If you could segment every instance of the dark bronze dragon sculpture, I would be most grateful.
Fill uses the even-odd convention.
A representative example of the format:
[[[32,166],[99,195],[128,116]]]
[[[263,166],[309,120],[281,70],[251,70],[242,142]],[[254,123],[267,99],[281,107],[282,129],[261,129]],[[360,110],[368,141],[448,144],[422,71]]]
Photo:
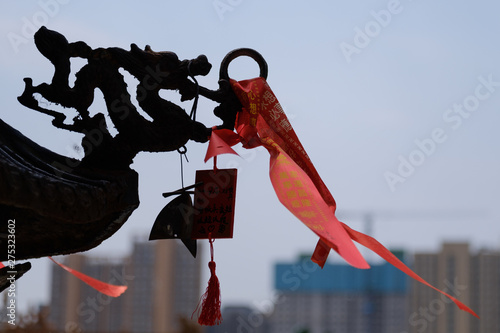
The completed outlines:
[[[0,261],[8,261],[8,238],[7,221],[15,220],[15,260],[74,253],[94,248],[117,231],[139,205],[137,173],[129,167],[138,152],[162,152],[179,150],[190,140],[206,143],[212,130],[196,120],[196,104],[200,95],[217,102],[214,114],[223,121],[217,128],[233,129],[237,113],[242,107],[231,89],[227,72],[227,62],[241,55],[255,56],[247,48],[231,51],[221,65],[221,77],[217,91],[198,86],[195,76],[208,74],[212,66],[203,54],[192,60],[180,60],[174,52],[155,52],[148,45],[143,49],[132,43],[130,50],[113,47],[93,49],[84,42],[70,42],[60,33],[41,27],[33,37],[37,48],[54,66],[54,74],[50,84],[44,83],[34,86],[31,78],[24,78],[25,88],[18,100],[22,105],[53,117],[52,123],[55,127],[83,134],[82,145],[85,156],[80,160],[60,155],[36,144],[0,119],[0,222]],[[95,89],[100,89],[104,98],[109,118],[117,131],[116,135],[110,134],[104,113],[90,114],[89,109],[93,102]],[[159,91],[163,89],[178,91],[182,101],[195,99],[190,115],[179,106],[160,97]],[[135,101],[150,118],[143,117],[132,102],[124,77],[119,70],[125,70],[138,80]],[[68,122],[65,113],[47,109],[38,101],[40,97],[51,103],[75,110],[78,115]],[[73,86],[69,87],[70,60],[75,57],[86,59],[86,63],[75,75],[76,79]],[[261,63],[261,76],[264,67]]]

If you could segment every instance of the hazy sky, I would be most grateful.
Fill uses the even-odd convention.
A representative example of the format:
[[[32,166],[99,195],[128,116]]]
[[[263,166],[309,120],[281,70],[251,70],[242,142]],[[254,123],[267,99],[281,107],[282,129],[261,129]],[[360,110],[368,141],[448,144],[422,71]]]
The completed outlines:
[[[204,87],[217,88],[219,64],[226,53],[238,47],[252,47],[264,55],[269,67],[268,82],[291,119],[292,124],[320,174],[337,201],[339,214],[347,224],[361,231],[365,230],[361,215],[374,211],[373,235],[388,247],[403,247],[412,251],[435,250],[444,241],[469,241],[474,248],[497,248],[500,241],[500,213],[495,209],[500,198],[500,131],[500,27],[498,2],[400,0],[359,2],[345,1],[252,1],[246,0],[150,1],[144,7],[137,1],[106,2],[102,1],[41,0],[37,1],[3,1],[0,5],[0,78],[1,118],[34,140],[58,153],[75,156],[73,146],[79,144],[80,136],[51,127],[51,118],[21,106],[16,99],[23,91],[23,77],[32,77],[35,84],[50,82],[54,68],[34,47],[32,34],[42,24],[65,35],[69,41],[83,40],[93,48],[115,46],[129,49],[131,42],[143,47],[148,43],[155,50],[173,51],[182,59],[190,59],[204,53],[213,65],[212,73],[198,80]],[[236,302],[260,302],[271,298],[273,265],[278,260],[293,260],[301,252],[311,253],[318,238],[278,202],[268,178],[268,153],[261,149],[248,151],[238,148],[242,157],[221,156],[218,167],[235,166],[239,168],[234,239],[215,241],[215,256],[224,305]],[[133,236],[146,240],[156,215],[168,201],[160,193],[180,188],[178,153],[140,154],[132,166],[140,175],[140,206],[116,234],[88,254],[122,256],[130,252]],[[20,306],[26,307],[48,300],[51,262],[47,259],[32,260],[33,268],[18,284]],[[203,163],[206,144],[188,144],[189,165],[185,165],[185,183],[193,182],[196,169],[212,167]],[[237,59],[228,70],[236,80],[258,76],[258,66],[249,60]],[[215,103],[201,100],[197,117],[209,127],[221,123],[212,113]],[[104,111],[101,96],[97,93],[96,104],[91,110]],[[180,103],[176,93],[167,93],[172,102]],[[189,111],[192,102],[180,104]]]

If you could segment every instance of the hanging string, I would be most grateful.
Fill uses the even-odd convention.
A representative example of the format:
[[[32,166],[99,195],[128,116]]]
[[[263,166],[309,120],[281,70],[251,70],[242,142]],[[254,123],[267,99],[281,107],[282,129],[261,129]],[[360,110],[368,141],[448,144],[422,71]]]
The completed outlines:
[[[211,262],[214,262],[214,251],[213,244],[215,240],[216,239],[211,238],[211,233],[209,233],[209,240],[210,248]]]
[[[177,150],[180,155],[180,167],[181,181],[181,185],[184,190],[184,179],[183,160],[183,155],[188,163],[189,161],[187,157],[187,150],[186,146],[184,146],[178,149]]]
[[[193,81],[194,81],[196,89],[196,91],[192,108],[190,114],[190,118],[194,121],[196,121],[196,112],[198,103],[199,95],[199,86],[198,82],[194,76],[195,75],[192,75],[190,68],[192,61],[192,60],[188,62],[187,71],[188,69],[188,74]]]

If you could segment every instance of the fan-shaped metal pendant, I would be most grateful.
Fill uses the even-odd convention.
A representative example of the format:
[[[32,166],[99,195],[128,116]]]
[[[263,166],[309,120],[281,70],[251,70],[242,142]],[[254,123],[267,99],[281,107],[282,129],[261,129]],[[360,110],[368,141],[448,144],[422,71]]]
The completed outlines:
[[[195,258],[196,257],[197,247],[197,243],[195,239],[191,239],[191,235],[193,222],[193,213],[194,209],[191,197],[189,193],[185,192],[180,195],[168,203],[160,212],[155,221],[148,240],[167,239],[181,239],[184,244]]]

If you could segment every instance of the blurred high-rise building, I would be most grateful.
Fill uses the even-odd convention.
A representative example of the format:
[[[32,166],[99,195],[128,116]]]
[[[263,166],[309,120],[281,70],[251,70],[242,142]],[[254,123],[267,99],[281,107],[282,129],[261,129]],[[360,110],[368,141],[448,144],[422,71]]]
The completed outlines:
[[[322,270],[315,264],[311,262],[309,256],[305,256],[293,263],[280,263],[275,265],[275,288],[279,295],[275,302],[275,308],[270,320],[271,332],[276,333],[297,333],[301,332],[316,333],[401,333],[407,328],[406,315],[407,311],[408,279],[406,275],[387,263],[379,264],[372,264],[370,270],[360,270],[343,263],[339,264],[327,263]],[[404,254],[401,250],[394,253],[402,259]]]
[[[410,312],[408,318],[411,333],[423,332],[430,333],[483,333],[500,332],[500,252],[483,250],[471,254],[468,243],[445,243],[438,253],[419,253],[415,255],[414,264],[415,271],[430,283],[447,292],[472,308],[482,319],[477,319],[468,313],[460,310],[450,300],[424,285],[417,283],[412,284]]]
[[[150,332],[175,333],[180,331],[181,321],[191,320],[191,316],[197,305],[201,295],[200,284],[200,259],[194,259],[186,248],[178,241],[169,240],[144,243],[135,242],[131,256],[112,260],[91,258],[83,255],[72,255],[66,258],[65,264],[88,275],[108,283],[128,286],[128,290],[117,299],[101,294],[73,276],[54,265],[52,272],[51,307],[50,320],[56,329],[62,332],[124,332],[137,333]]]
[[[263,313],[259,310],[248,305],[231,305],[229,306],[225,306],[222,310],[222,317],[223,319],[220,325],[216,325],[206,328],[205,333],[273,333],[269,329],[268,313]]]

